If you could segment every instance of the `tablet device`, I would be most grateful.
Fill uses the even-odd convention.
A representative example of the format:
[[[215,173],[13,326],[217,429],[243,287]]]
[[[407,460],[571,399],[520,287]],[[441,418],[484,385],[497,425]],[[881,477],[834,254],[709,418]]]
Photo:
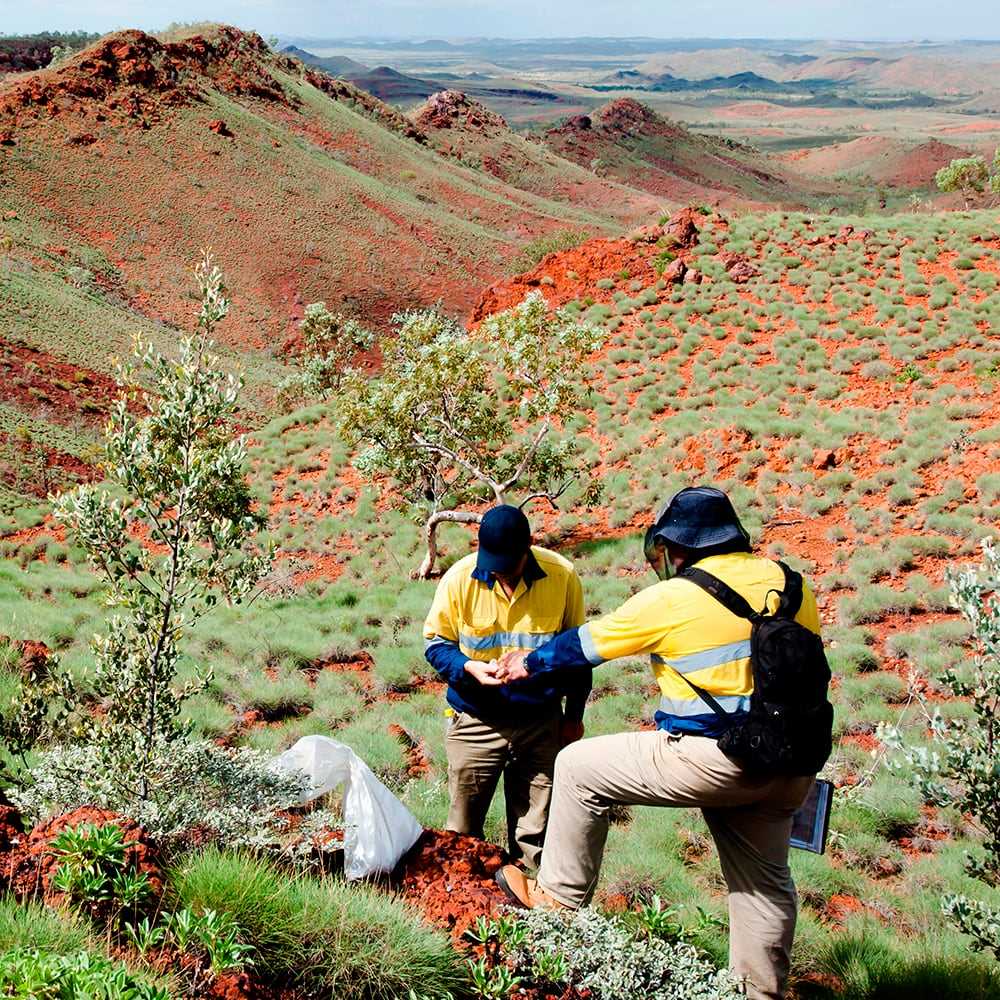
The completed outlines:
[[[825,780],[816,780],[802,806],[794,813],[790,842],[790,846],[822,855],[825,851],[833,793],[833,783]]]

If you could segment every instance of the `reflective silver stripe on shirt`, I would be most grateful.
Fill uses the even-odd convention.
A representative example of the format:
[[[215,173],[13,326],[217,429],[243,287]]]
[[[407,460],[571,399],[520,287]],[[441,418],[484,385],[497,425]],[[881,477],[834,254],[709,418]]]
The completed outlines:
[[[590,625],[586,624],[578,628],[578,636],[583,654],[591,665],[596,666],[606,662],[604,658],[598,653],[591,634]]]
[[[439,636],[435,636],[429,639],[425,637],[424,642],[424,646],[425,652],[435,645],[444,645],[453,646],[456,644],[452,641]]]
[[[532,633],[496,632],[483,636],[471,636],[463,634],[459,634],[459,644],[468,649],[479,651],[500,647],[511,647],[534,650],[542,646],[558,633],[552,632]]]
[[[699,715],[714,714],[713,709],[702,699],[692,694],[692,699],[661,698],[658,711],[677,717],[689,717]],[[714,696],[716,701],[725,712],[732,713],[739,711],[749,711],[750,703],[750,696]]]
[[[749,639],[722,645],[673,659],[669,659],[655,654],[650,655],[653,663],[668,666],[681,674],[686,674],[747,658],[751,655],[751,643]]]

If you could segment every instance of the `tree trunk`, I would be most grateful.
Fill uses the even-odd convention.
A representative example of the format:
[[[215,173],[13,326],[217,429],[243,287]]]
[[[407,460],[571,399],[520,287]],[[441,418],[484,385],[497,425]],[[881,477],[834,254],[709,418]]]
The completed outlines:
[[[428,579],[433,571],[437,557],[436,533],[438,525],[443,522],[477,524],[481,521],[481,515],[473,512],[461,511],[438,511],[431,515],[424,526],[426,549],[424,557],[419,567],[410,574],[413,579]]]

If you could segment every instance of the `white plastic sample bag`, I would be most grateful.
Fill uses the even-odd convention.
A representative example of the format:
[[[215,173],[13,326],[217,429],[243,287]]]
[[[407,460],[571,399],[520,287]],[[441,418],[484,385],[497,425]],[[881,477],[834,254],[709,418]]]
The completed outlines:
[[[299,800],[303,805],[343,785],[345,874],[348,879],[356,879],[393,870],[400,859],[416,842],[423,830],[410,812],[349,746],[320,735],[310,735],[302,738],[290,749],[275,759],[274,766],[278,771],[303,773],[310,784]]]

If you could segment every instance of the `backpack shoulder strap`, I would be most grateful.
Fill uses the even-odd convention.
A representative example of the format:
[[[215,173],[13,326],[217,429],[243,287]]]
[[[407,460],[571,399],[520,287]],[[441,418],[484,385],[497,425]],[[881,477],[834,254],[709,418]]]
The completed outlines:
[[[693,683],[685,674],[679,674],[694,691],[712,710],[715,714],[727,722],[733,721],[730,714],[725,711],[714,697],[704,689]]]
[[[686,567],[678,573],[678,577],[689,580],[704,590],[736,616],[753,621],[760,617],[759,613],[753,609],[747,600],[719,578],[697,567]]]
[[[803,580],[802,575],[792,569],[783,562],[779,561],[778,564],[784,573],[785,581],[784,589],[780,597],[780,604],[776,615],[790,619],[794,619],[800,610],[803,598]]]

